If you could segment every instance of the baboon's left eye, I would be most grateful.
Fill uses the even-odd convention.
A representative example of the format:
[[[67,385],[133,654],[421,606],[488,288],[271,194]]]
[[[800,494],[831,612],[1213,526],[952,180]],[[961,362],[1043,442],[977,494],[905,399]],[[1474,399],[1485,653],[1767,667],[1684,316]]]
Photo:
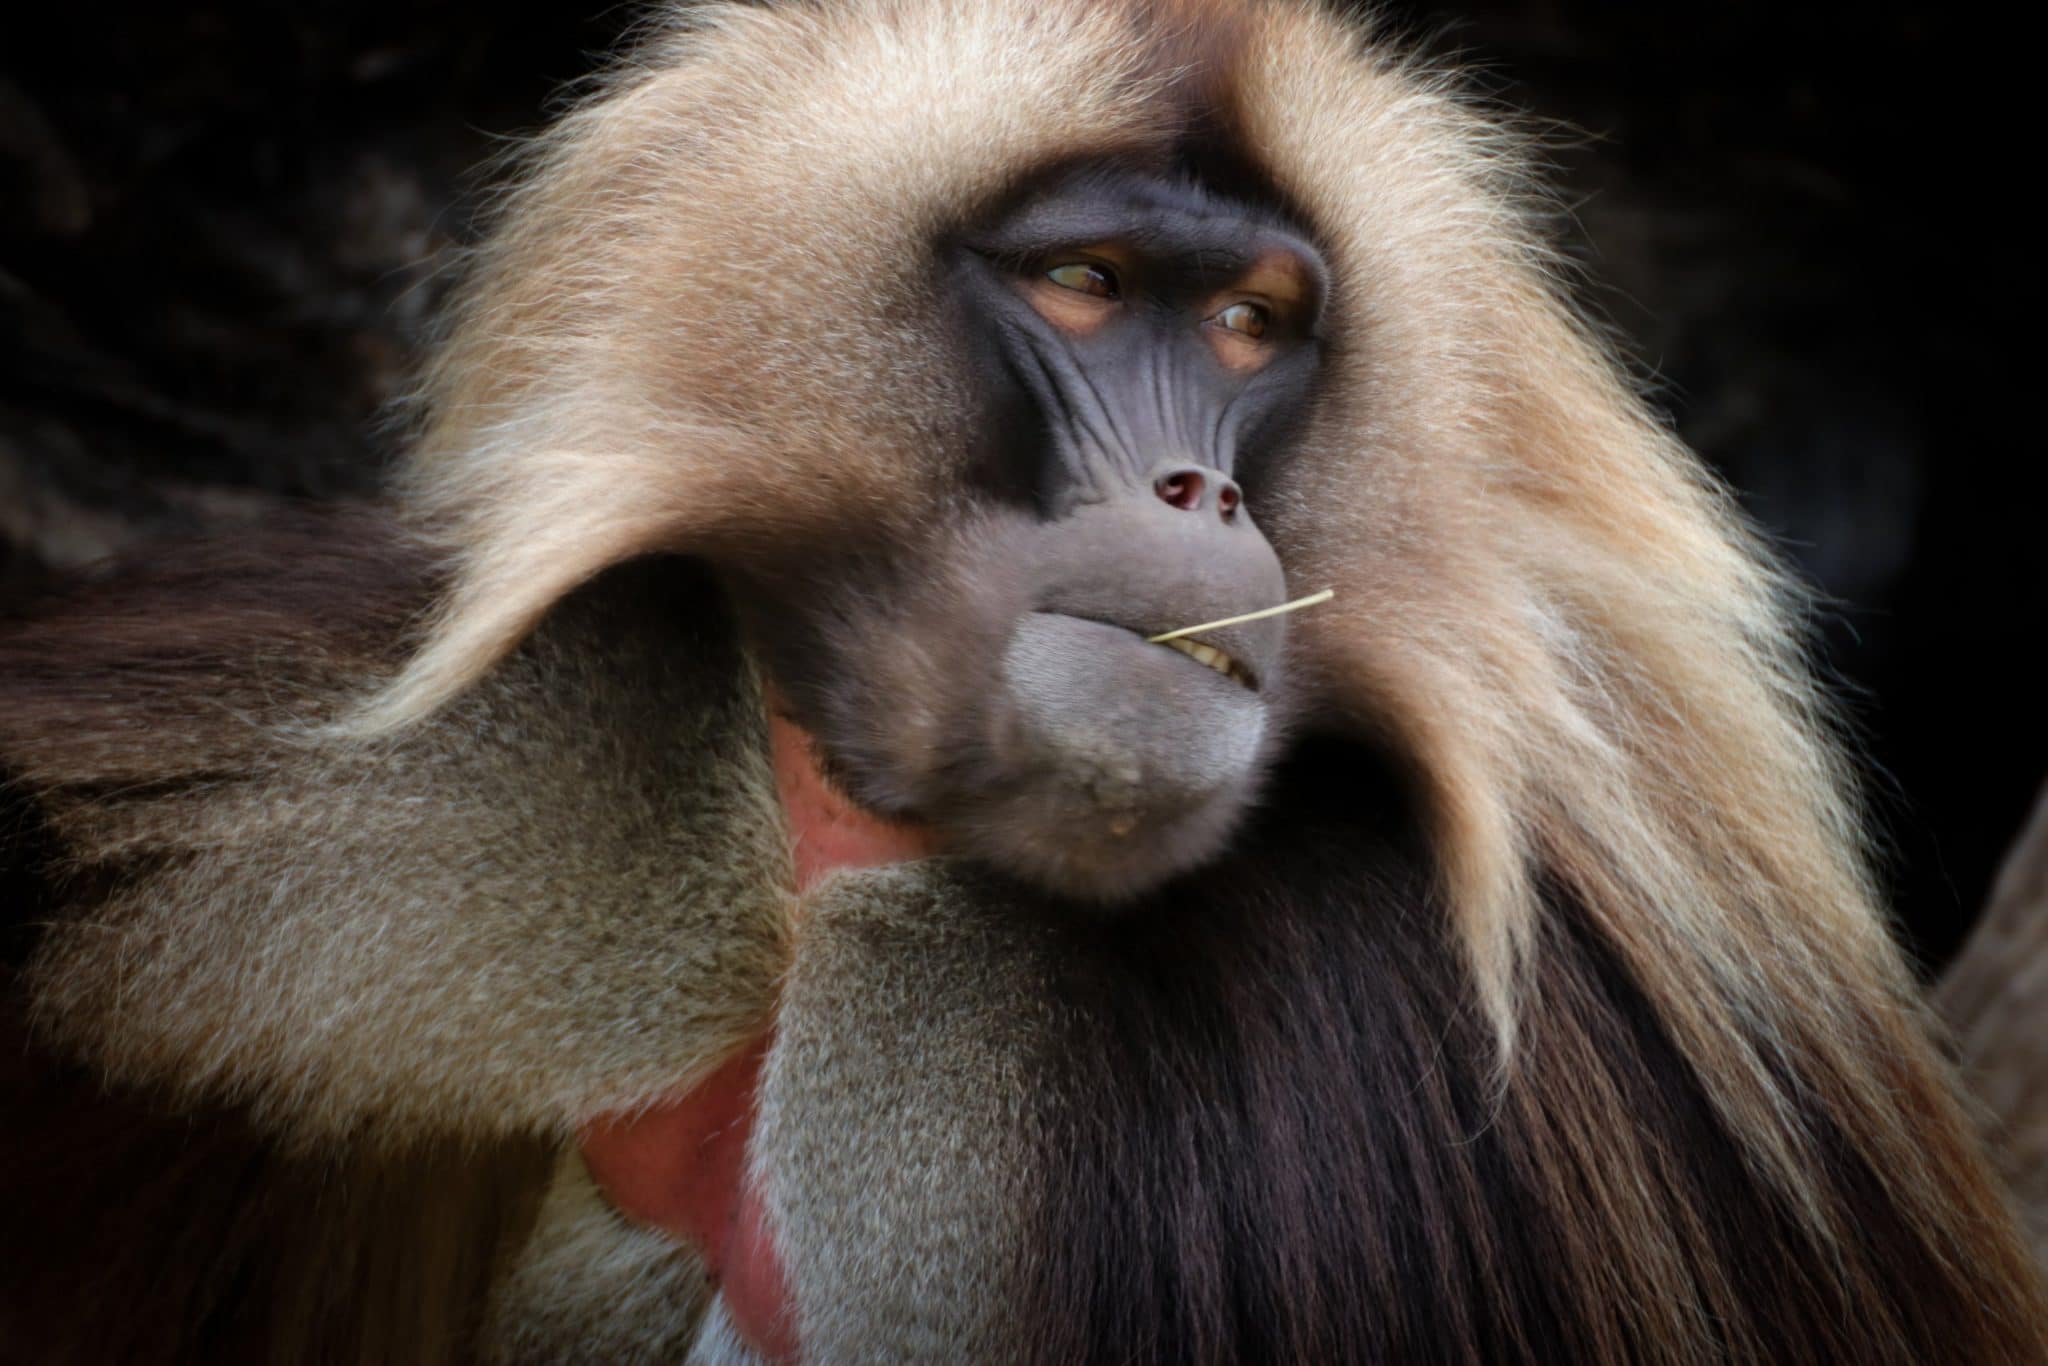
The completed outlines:
[[[1239,302],[1220,311],[1212,320],[1223,328],[1251,339],[1262,338],[1271,319],[1267,309],[1260,305],[1248,302]]]

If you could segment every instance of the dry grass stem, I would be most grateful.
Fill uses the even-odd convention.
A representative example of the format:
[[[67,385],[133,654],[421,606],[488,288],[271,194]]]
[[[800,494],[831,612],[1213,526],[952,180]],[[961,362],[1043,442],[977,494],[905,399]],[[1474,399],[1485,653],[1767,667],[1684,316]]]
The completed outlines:
[[[1318,592],[1278,605],[1247,613],[1177,629],[1147,638],[1147,643],[1164,643],[1210,630],[1280,615],[1315,606],[1331,600],[1334,596],[1334,589],[1327,588]]]

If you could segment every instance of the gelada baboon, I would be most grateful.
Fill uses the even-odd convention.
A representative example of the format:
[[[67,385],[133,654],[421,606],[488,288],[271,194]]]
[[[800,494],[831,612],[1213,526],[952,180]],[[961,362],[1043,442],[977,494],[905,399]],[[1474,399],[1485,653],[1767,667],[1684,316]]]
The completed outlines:
[[[10,626],[0,653],[0,742],[35,902],[11,984],[5,1139],[6,1345],[29,1360],[1976,1362],[2041,1359],[2042,1297],[1873,908],[1844,774],[1794,632],[1799,602],[1703,472],[1646,411],[1560,293],[1508,138],[1449,87],[1319,7],[1248,0],[861,0],[690,9],[532,149],[436,355],[393,512],[334,512],[99,579]],[[1156,643],[1150,637],[1329,589],[1327,605]]]

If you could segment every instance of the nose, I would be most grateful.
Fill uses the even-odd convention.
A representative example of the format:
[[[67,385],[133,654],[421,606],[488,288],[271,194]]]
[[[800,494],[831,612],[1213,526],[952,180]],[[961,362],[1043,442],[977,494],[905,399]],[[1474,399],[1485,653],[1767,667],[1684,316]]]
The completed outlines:
[[[1242,501],[1242,493],[1235,481],[1216,469],[1194,465],[1171,466],[1153,479],[1153,492],[1162,501],[1179,510],[1197,512],[1213,508],[1223,522],[1232,522]]]

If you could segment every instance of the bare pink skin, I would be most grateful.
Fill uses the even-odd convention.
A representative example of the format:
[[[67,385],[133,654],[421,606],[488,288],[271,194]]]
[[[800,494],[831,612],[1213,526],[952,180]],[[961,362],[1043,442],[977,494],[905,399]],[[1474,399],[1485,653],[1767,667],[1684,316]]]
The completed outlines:
[[[596,1116],[579,1133],[580,1148],[593,1178],[614,1206],[628,1218],[661,1230],[698,1251],[740,1337],[768,1361],[794,1361],[798,1347],[786,1282],[759,1195],[747,1178],[746,1153],[756,1113],[756,1091],[773,1032],[765,1029],[688,1093],[651,1107]],[[814,760],[810,737],[772,707],[770,725],[773,769],[792,842],[796,890],[803,894],[833,869],[867,867],[925,857],[935,850],[932,834],[921,828],[885,822],[854,806],[826,783]]]
[[[591,1175],[618,1210],[628,1218],[659,1229],[698,1250],[740,1336],[770,1361],[793,1360],[796,1347],[783,1278],[757,1195],[746,1181],[745,1152],[753,1121],[756,1086],[771,1037],[764,1032],[683,1097],[645,1110],[601,1116],[584,1127],[579,1140]]]
[[[935,836],[923,827],[887,822],[856,806],[827,784],[812,756],[811,738],[791,721],[771,709],[771,744],[775,781],[792,837],[797,891],[806,892],[826,874],[836,869],[870,867],[928,857],[935,852]]]

